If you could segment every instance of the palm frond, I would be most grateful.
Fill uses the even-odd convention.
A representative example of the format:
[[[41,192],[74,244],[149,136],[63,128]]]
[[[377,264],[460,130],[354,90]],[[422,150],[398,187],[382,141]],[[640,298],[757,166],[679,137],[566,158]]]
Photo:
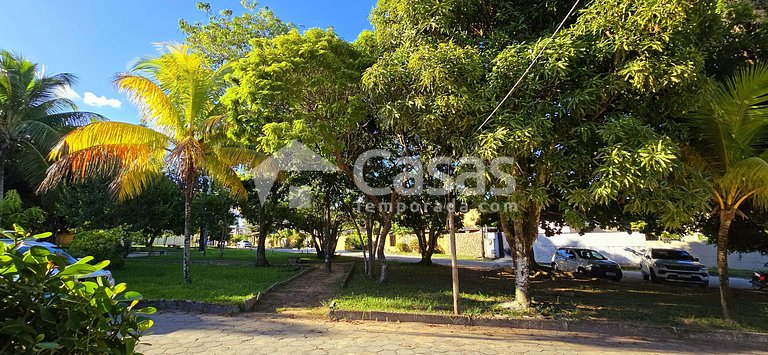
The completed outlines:
[[[156,125],[163,131],[169,134],[171,133],[179,135],[180,131],[183,131],[183,124],[180,119],[180,115],[171,98],[161,87],[149,78],[143,76],[128,74],[121,74],[116,77],[114,83],[119,91],[127,94],[129,100],[137,107],[142,119],[151,125]]]
[[[736,198],[746,195],[751,195],[753,199],[753,204],[757,205],[761,207],[767,207],[766,202],[768,202],[768,162],[760,157],[751,157],[742,160],[734,164],[718,182],[722,190],[736,191]]]
[[[266,157],[265,155],[255,150],[244,148],[246,147],[231,147],[215,146],[208,155],[215,155],[217,160],[229,167],[234,168],[240,166],[247,170],[254,170]]]
[[[217,156],[213,155],[209,155],[206,159],[203,165],[203,171],[216,183],[224,187],[235,198],[243,200],[247,198],[247,192],[240,178],[231,166],[219,160]]]
[[[50,158],[54,160],[59,158],[65,154],[70,154],[85,149],[96,148],[100,146],[112,147],[122,145],[133,146],[144,145],[153,150],[161,150],[166,148],[171,142],[169,138],[158,132],[142,126],[119,122],[96,122],[76,129],[65,136],[51,151]]]

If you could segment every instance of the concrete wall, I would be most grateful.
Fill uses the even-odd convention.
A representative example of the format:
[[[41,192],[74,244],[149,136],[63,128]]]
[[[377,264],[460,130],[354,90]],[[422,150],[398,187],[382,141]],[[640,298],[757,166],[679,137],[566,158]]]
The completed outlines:
[[[638,266],[643,251],[650,248],[674,248],[686,250],[710,268],[716,267],[716,247],[700,240],[695,236],[688,236],[679,241],[646,241],[644,235],[640,233],[606,232],[588,233],[582,236],[576,233],[566,233],[550,237],[540,234],[534,245],[534,251],[537,262],[549,264],[555,250],[559,247],[579,247],[593,249],[602,253],[607,257],[616,261],[625,266]],[[746,270],[767,269],[764,265],[768,261],[768,257],[757,253],[732,253],[729,257],[729,267],[733,269],[742,269]],[[505,249],[509,248],[505,240]]]
[[[599,251],[607,257],[623,265],[635,265],[640,263],[641,252],[645,247],[645,236],[640,233],[634,233],[630,234],[622,232],[599,232],[597,233],[587,233],[582,236],[577,233],[566,233],[550,237],[540,234],[534,245],[534,254],[537,262],[542,263],[549,264],[555,251],[559,247],[576,247],[592,249]]]

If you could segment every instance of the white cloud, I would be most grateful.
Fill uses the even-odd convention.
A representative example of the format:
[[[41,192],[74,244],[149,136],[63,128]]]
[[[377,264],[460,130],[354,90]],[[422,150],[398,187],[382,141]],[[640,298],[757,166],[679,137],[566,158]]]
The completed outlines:
[[[90,106],[97,107],[101,107],[108,106],[117,109],[121,107],[122,103],[120,100],[112,98],[107,98],[104,96],[97,96],[91,92],[85,92],[83,96],[83,103]]]
[[[61,97],[66,98],[70,100],[80,100],[81,96],[69,86],[64,86],[66,87],[60,87],[56,89],[56,94]]]

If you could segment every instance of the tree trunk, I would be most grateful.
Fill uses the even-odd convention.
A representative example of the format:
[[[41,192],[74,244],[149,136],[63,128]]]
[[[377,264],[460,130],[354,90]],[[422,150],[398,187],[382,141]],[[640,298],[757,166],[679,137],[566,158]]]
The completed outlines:
[[[432,252],[429,247],[430,242],[428,238],[429,238],[427,233],[425,229],[421,229],[417,231],[416,230],[418,242],[420,250],[419,250],[421,257],[419,264],[428,265],[433,265],[431,258],[432,256]]]
[[[149,256],[153,256],[154,255],[153,250],[153,245],[156,238],[156,235],[152,234],[149,239],[147,247]]]
[[[380,273],[379,282],[381,283],[385,282],[388,278],[388,264],[384,253],[386,242],[387,244],[387,238],[391,230],[392,224],[391,219],[387,219],[381,229],[379,237],[379,243],[377,253],[377,258],[380,265]]]
[[[452,284],[453,303],[454,315],[460,315],[459,282],[457,252],[455,236],[455,206],[449,210],[448,220],[449,218],[449,232],[451,255]]]
[[[523,232],[523,225],[522,221],[516,220],[513,224],[515,229],[514,244],[512,246],[514,258],[515,276],[515,307],[521,310],[526,310],[530,308],[529,282],[528,275],[528,261],[526,243],[526,237]]]
[[[376,256],[374,255],[373,234],[373,222],[371,216],[366,216],[366,235],[367,239],[368,259],[366,267],[366,274],[369,278],[373,278],[374,261],[376,260]]]
[[[191,231],[191,214],[192,196],[190,191],[185,191],[184,222],[184,235],[183,258],[183,266],[182,264],[183,278],[185,283],[191,283],[190,272],[190,253]]]
[[[720,210],[720,223],[717,242],[717,265],[719,273],[719,287],[721,306],[723,318],[727,320],[732,320],[729,285],[728,258],[728,236],[731,223],[735,216],[736,210]]]
[[[265,267],[270,266],[266,258],[265,246],[268,229],[265,223],[266,219],[264,211],[264,206],[259,207],[259,234],[257,242],[257,248],[255,266],[260,267]]]

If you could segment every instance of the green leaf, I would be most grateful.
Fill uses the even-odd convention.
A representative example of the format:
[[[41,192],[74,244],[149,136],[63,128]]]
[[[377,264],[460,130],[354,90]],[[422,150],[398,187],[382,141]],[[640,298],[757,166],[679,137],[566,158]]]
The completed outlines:
[[[143,297],[140,292],[132,291],[128,291],[117,298],[117,300],[122,301],[128,301],[139,300],[143,299]]]
[[[37,343],[35,346],[40,349],[49,350],[58,349],[62,347],[58,344],[54,342],[40,342],[42,343]]]
[[[51,253],[48,249],[40,246],[33,246],[29,249],[28,253],[33,256],[38,257],[44,257],[52,254]]]
[[[43,233],[37,234],[30,237],[30,238],[35,239],[42,239],[50,237],[53,234],[50,232],[45,232]]]
[[[92,265],[86,264],[82,264],[76,263],[78,264],[73,264],[68,266],[61,272],[56,276],[67,276],[82,275],[86,275],[97,271]]]

